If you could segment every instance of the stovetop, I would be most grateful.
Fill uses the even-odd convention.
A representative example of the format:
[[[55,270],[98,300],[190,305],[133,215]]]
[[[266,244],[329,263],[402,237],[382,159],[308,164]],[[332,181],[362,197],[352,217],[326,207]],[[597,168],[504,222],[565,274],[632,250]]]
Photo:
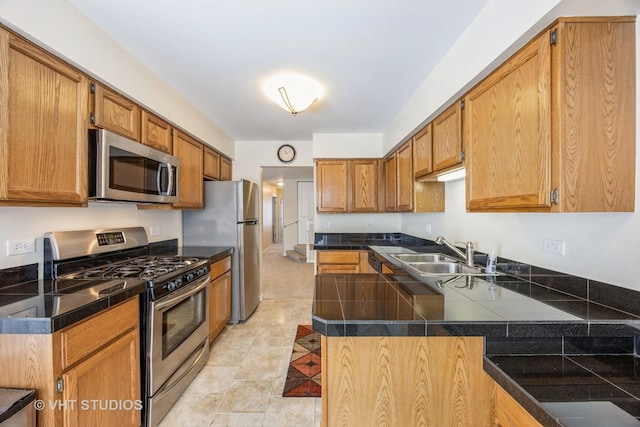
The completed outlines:
[[[63,275],[63,279],[78,279],[109,278],[113,279],[122,278],[136,278],[142,280],[151,281],[150,285],[153,286],[153,280],[159,278],[164,275],[182,269],[186,269],[194,266],[202,260],[192,257],[170,256],[159,256],[149,255],[128,260],[113,264],[106,264],[80,271]]]

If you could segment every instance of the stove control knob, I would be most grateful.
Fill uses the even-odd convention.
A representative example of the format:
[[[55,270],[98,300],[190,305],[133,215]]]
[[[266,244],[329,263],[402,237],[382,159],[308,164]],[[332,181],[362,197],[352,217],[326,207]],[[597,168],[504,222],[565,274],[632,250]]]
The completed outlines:
[[[190,282],[191,281],[194,279],[194,274],[192,273],[188,273],[186,276],[186,281]]]
[[[167,288],[170,292],[171,291],[175,290],[177,286],[175,282],[174,281],[170,281],[169,283],[168,281]]]

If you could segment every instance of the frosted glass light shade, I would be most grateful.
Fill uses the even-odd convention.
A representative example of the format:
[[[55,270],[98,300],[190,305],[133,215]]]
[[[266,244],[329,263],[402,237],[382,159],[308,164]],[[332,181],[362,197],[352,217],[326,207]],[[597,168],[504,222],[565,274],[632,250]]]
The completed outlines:
[[[276,75],[266,81],[263,87],[263,90],[266,96],[281,107],[285,111],[295,115],[307,109],[323,96],[324,91],[321,85],[315,80],[302,74],[287,73]]]

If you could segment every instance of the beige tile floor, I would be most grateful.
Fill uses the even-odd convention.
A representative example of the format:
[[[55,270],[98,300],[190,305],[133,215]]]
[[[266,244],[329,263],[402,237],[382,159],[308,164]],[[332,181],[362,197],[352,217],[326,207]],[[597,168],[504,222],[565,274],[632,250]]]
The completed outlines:
[[[235,325],[228,325],[215,342],[208,362],[162,421],[159,427],[188,426],[210,426],[249,427],[253,426],[290,427],[320,426],[321,406],[320,398],[283,398],[282,394],[293,343],[298,324],[311,324],[311,307],[313,287],[313,264],[298,264],[282,256],[282,246],[275,245],[263,253],[262,278],[263,299],[255,313],[246,322]]]

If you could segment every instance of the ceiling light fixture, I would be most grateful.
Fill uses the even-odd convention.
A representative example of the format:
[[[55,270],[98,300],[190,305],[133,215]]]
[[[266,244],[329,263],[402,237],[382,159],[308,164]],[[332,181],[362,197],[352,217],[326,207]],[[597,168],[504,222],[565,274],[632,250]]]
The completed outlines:
[[[263,87],[265,95],[280,106],[285,111],[295,115],[306,110],[322,97],[324,91],[321,85],[315,80],[307,76],[301,74],[287,73],[283,73],[274,76],[266,81]]]

